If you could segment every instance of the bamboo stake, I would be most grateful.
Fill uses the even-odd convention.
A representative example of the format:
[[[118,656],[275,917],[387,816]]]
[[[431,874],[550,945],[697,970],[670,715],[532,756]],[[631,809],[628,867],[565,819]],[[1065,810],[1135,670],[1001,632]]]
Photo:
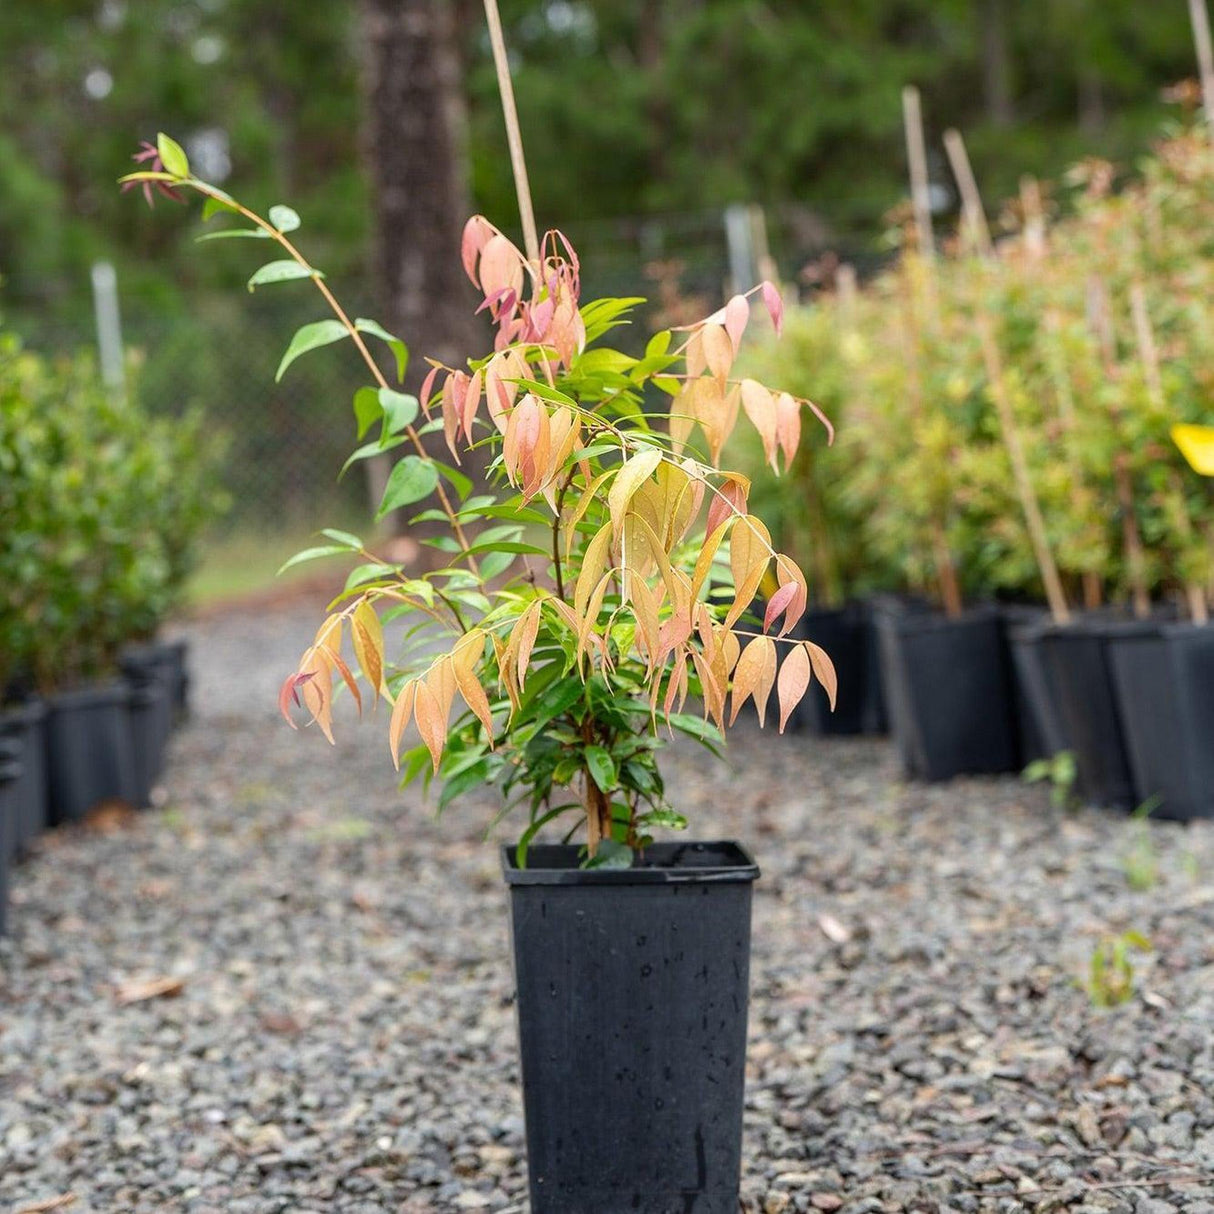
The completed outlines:
[[[1134,282],[1130,289],[1130,301],[1140,359],[1143,365],[1149,393],[1153,404],[1161,411],[1167,408],[1160,369],[1158,351],[1149,314],[1145,290],[1140,282]],[[1185,583],[1185,593],[1191,617],[1196,623],[1205,624],[1210,618],[1204,589],[1199,583]],[[1180,502],[1178,521],[1182,542],[1191,542],[1193,537],[1192,526],[1184,507],[1184,492],[1183,485],[1173,468],[1172,481]]]
[[[1112,468],[1122,525],[1123,543],[1130,582],[1134,614],[1138,618],[1148,618],[1150,611],[1150,601],[1145,572],[1145,553],[1135,513],[1133,490],[1126,453],[1119,452],[1114,455]],[[1110,379],[1115,378],[1116,346],[1107,292],[1102,280],[1094,274],[1087,282],[1088,320],[1098,339],[1106,376]]]
[[[1214,137],[1214,49],[1212,43],[1210,22],[1205,0],[1189,0],[1189,11],[1197,53],[1205,113],[1212,137]]]
[[[993,253],[993,246],[988,225],[978,189],[962,136],[956,129],[948,129],[943,138],[947,155],[961,194],[963,206],[963,216],[976,250],[984,256]]]
[[[1020,181],[1020,195],[1024,219],[1023,236],[1026,250],[1033,259],[1043,259],[1046,253],[1046,227],[1039,183],[1034,177],[1025,174]]]
[[[996,407],[1004,442],[1011,460],[1016,487],[1053,619],[1056,623],[1065,624],[1070,621],[1070,613],[1050,547],[1040,507],[1029,473],[1006,388],[1002,365],[989,318],[984,313],[979,316],[979,331],[991,394]]]
[[[540,251],[517,111],[497,0],[484,0],[485,10],[501,99],[527,257],[538,269],[540,258]]]
[[[931,215],[930,183],[928,178],[926,148],[919,89],[912,85],[906,85],[902,94],[904,126],[910,174],[912,200],[919,252],[925,257],[932,258],[935,252]]]

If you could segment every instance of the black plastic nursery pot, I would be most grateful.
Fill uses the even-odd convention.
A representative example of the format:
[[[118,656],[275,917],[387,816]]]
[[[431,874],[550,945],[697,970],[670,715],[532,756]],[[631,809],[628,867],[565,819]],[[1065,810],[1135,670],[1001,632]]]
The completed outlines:
[[[1043,629],[1040,642],[1046,673],[1053,691],[1059,725],[1075,760],[1077,773],[1076,792],[1091,804],[1128,811],[1134,809],[1140,802],[1130,768],[1110,660],[1110,641],[1114,635],[1129,635],[1156,627],[1149,623],[1115,623],[1104,617],[1079,617],[1064,625],[1052,625]]]
[[[136,804],[145,807],[150,804],[152,790],[163,769],[165,753],[174,722],[177,691],[176,671],[171,658],[166,659],[165,652],[160,646],[142,646],[125,651],[119,664],[132,690],[129,705],[132,753],[134,768]]]
[[[738,1208],[748,996],[752,884],[760,874],[752,856],[734,842],[656,843],[633,868],[581,870],[575,846],[537,845],[528,850],[528,868],[517,868],[514,847],[503,848],[503,870],[509,889],[532,1214],[682,1214],[735,1214]]]
[[[13,857],[15,821],[18,810],[16,791],[22,776],[22,765],[20,760],[21,744],[14,738],[0,739],[0,934],[4,934],[7,925],[9,872]]]
[[[12,794],[15,802],[13,833],[13,851],[16,856],[24,853],[35,839],[47,827],[47,799],[45,726],[47,711],[44,701],[36,697],[0,710],[0,739],[9,738],[16,740],[20,745],[21,773]]]
[[[816,679],[795,711],[794,728],[807,730],[815,735],[852,735],[884,732],[884,709],[874,628],[869,607],[857,601],[839,608],[810,610],[798,627],[798,635],[822,647],[830,656],[839,678],[835,710],[831,711],[828,695]]]
[[[885,703],[891,731],[908,775],[934,782],[965,774],[995,774],[1019,769],[1014,700],[1001,618],[997,609],[977,608],[955,619],[937,613],[886,605],[876,612]]]
[[[138,801],[129,716],[130,688],[123,682],[96,685],[54,695],[48,700],[47,735],[47,770],[51,824],[78,821],[96,805],[117,799],[133,805]]]
[[[157,641],[128,646],[121,655],[120,664],[123,673],[132,684],[141,686],[154,681],[165,688],[170,724],[179,724],[188,717],[189,703],[188,643],[184,638],[171,641]]]
[[[1049,758],[1069,748],[1057,709],[1057,694],[1043,654],[1042,641],[1043,630],[1049,626],[1049,618],[1043,613],[1037,613],[1037,618],[1031,618],[1025,613],[1017,612],[1006,617],[1006,632],[1011,656],[1022,764],[1026,764],[1036,759]]]
[[[1214,626],[1170,623],[1115,631],[1109,637],[1108,648],[1118,709],[1132,778],[1139,803],[1155,797],[1160,799],[1151,816],[1182,820],[1214,817]]]

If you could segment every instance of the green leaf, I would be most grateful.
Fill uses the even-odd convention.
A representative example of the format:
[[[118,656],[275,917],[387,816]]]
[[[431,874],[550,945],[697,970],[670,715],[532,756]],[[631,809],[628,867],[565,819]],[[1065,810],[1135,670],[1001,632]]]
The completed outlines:
[[[540,829],[550,821],[573,809],[579,809],[579,805],[570,803],[557,806],[533,821],[524,832],[519,841],[515,853],[515,861],[518,868],[526,868],[528,847]]]
[[[688,820],[684,816],[669,808],[658,808],[639,816],[636,820],[637,825],[646,827],[655,826],[678,830],[685,830],[688,825]]]
[[[396,576],[399,572],[398,567],[377,562],[372,562],[357,566],[349,574],[344,588],[347,592],[367,583]]]
[[[377,387],[365,386],[356,391],[353,400],[353,409],[357,424],[357,437],[361,440],[374,422],[382,418],[383,414],[379,401]]]
[[[506,570],[514,562],[515,554],[503,551],[496,551],[487,555],[480,563],[479,567],[481,576],[487,581],[491,580]]]
[[[165,170],[177,177],[181,178],[190,177],[190,168],[187,156],[181,146],[167,134],[160,132],[157,137],[157,149]]]
[[[196,242],[204,242],[218,239],[239,238],[270,239],[269,233],[259,228],[227,228],[201,234],[195,238]]]
[[[349,554],[349,548],[344,545],[329,545],[308,548],[296,554],[290,558],[276,571],[280,575],[287,570],[299,564],[324,557]]]
[[[434,460],[433,462],[443,477],[452,485],[461,501],[466,500],[473,486],[471,479],[456,469],[438,460]]]
[[[646,359],[655,358],[660,358],[666,354],[672,339],[671,331],[667,329],[655,333],[650,339],[646,346],[645,355]]]
[[[548,550],[534,545],[521,542],[492,541],[474,544],[463,555],[476,556],[489,553],[498,552],[514,554],[521,554],[536,555],[550,558],[551,554]]]
[[[296,331],[280,363],[274,381],[279,382],[292,362],[306,352],[343,339],[349,336],[348,331],[342,323],[334,319],[327,319],[304,325]]]
[[[628,845],[613,839],[603,839],[599,843],[596,855],[582,866],[587,869],[626,869],[631,867],[633,862],[633,853]]]
[[[336,543],[343,544],[349,549],[355,551],[361,550],[363,546],[362,540],[357,536],[351,533],[335,529],[327,528],[321,530],[322,535]]]
[[[608,750],[601,746],[592,745],[586,747],[584,752],[587,768],[597,787],[605,794],[611,791],[617,786],[617,774],[614,761]]]
[[[314,277],[318,278],[323,277],[322,273],[291,259],[280,259],[262,265],[248,280],[248,289],[251,293],[257,286],[280,282]]]
[[[433,492],[438,482],[438,472],[432,461],[411,454],[396,463],[389,476],[376,517],[380,519],[393,510],[423,499]]]
[[[340,480],[354,463],[382,454],[406,441],[403,436],[397,436],[386,441],[378,440],[364,444],[358,448],[348,457],[339,473],[338,479]]]
[[[387,331],[376,321],[366,318],[357,318],[354,323],[357,330],[377,337],[387,343],[395,356],[397,367],[398,380],[403,383],[408,362],[408,351],[404,342]]]
[[[289,206],[280,204],[270,207],[268,214],[269,221],[279,232],[286,233],[296,230],[301,226],[301,220],[298,214]]]
[[[207,197],[204,203],[202,213],[202,219],[204,223],[217,214],[226,212],[239,214],[238,208],[232,202],[220,197]]]
[[[377,399],[384,418],[386,434],[396,434],[403,430],[415,420],[419,410],[419,401],[415,396],[401,393],[389,388],[380,388]]]

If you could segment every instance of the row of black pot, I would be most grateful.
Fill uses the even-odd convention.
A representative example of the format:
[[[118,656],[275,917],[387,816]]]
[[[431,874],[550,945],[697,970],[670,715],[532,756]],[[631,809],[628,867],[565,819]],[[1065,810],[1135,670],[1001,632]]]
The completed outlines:
[[[153,787],[161,772],[166,745],[173,725],[186,716],[188,697],[185,643],[172,642],[132,647],[121,656],[121,678],[47,696],[29,696],[0,711],[0,931],[5,921],[8,865],[25,853],[43,829],[79,820],[100,803],[117,802],[140,808],[150,804]]]
[[[1067,750],[1076,757],[1077,793],[1090,803],[1127,811],[1151,801],[1155,816],[1184,820],[1214,815],[1214,627],[1161,618],[1125,620],[1103,612],[1080,616],[1063,625],[1052,623],[1040,609],[983,607],[950,619],[915,604],[885,601],[874,610],[883,685],[890,726],[907,774],[927,780],[1022,770],[1029,761]]]

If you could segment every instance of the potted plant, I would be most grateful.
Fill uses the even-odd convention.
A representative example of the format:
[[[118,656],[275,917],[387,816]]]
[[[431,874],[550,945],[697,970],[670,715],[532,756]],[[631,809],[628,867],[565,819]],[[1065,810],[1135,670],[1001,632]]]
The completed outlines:
[[[351,342],[373,381],[353,398],[360,429],[379,428],[352,460],[400,449],[377,513],[411,507],[446,529],[429,541],[448,561],[440,569],[413,576],[352,534],[331,530],[298,560],[342,556],[355,563],[342,594],[280,693],[284,716],[297,704],[331,740],[335,690],[344,686],[355,704],[389,701],[388,745],[407,778],[440,784],[439,808],[466,789],[499,786],[503,811],[521,814],[517,841],[501,852],[510,893],[533,1210],[540,1212],[613,1208],[735,1210],[738,1194],[751,888],[759,869],[737,842],[663,842],[688,822],[668,797],[657,761],[668,730],[715,749],[743,703],[753,699],[762,718],[774,689],[782,728],[815,675],[834,693],[835,673],[823,649],[791,636],[807,605],[806,578],[748,508],[749,479],[719,465],[723,447],[742,415],[787,462],[796,454],[804,402],[732,375],[739,343],[759,297],[779,329],[780,295],[768,283],[693,326],[655,334],[638,357],[606,344],[639,300],[582,300],[578,256],[560,232],[528,233],[526,254],[480,215],[467,222],[461,256],[496,330],[492,350],[455,367],[433,361],[417,396],[403,392],[381,369],[369,343],[391,354],[398,382],[409,356],[403,343],[374,320],[351,318],[295,243],[298,215],[278,206],[265,217],[192,175],[182,149],[161,135],[156,162],[125,180],[204,195],[204,217],[235,217],[237,225],[210,234],[261,238],[279,255],[252,274],[251,288],[298,279],[317,289],[331,313],[295,333],[278,368],[280,378],[303,354],[328,343]],[[488,485],[476,487],[458,465],[472,448],[488,461]],[[746,616],[768,569],[778,583],[759,621]],[[398,620],[407,630],[400,646],[385,641],[384,624]],[[450,453],[438,460],[423,440],[429,435]],[[703,703],[704,716],[684,712],[689,698]],[[401,752],[409,727],[421,742]]]
[[[837,290],[820,295],[813,303],[788,311],[780,340],[766,341],[748,354],[745,365],[757,375],[815,400],[836,425],[836,441],[825,447],[803,446],[779,484],[756,482],[753,498],[756,511],[774,518],[774,539],[808,571],[811,603],[799,629],[829,651],[840,675],[839,697],[833,711],[821,686],[812,687],[795,712],[791,727],[822,735],[884,734],[887,728],[873,613],[873,597],[900,584],[895,569],[871,541],[867,529],[869,502],[855,490],[857,472],[868,456],[866,427],[852,424],[852,411],[862,418],[865,410],[855,391],[860,367],[868,354],[870,300],[856,291],[851,275],[840,273]],[[760,444],[750,442],[747,461],[758,469],[765,462]]]

